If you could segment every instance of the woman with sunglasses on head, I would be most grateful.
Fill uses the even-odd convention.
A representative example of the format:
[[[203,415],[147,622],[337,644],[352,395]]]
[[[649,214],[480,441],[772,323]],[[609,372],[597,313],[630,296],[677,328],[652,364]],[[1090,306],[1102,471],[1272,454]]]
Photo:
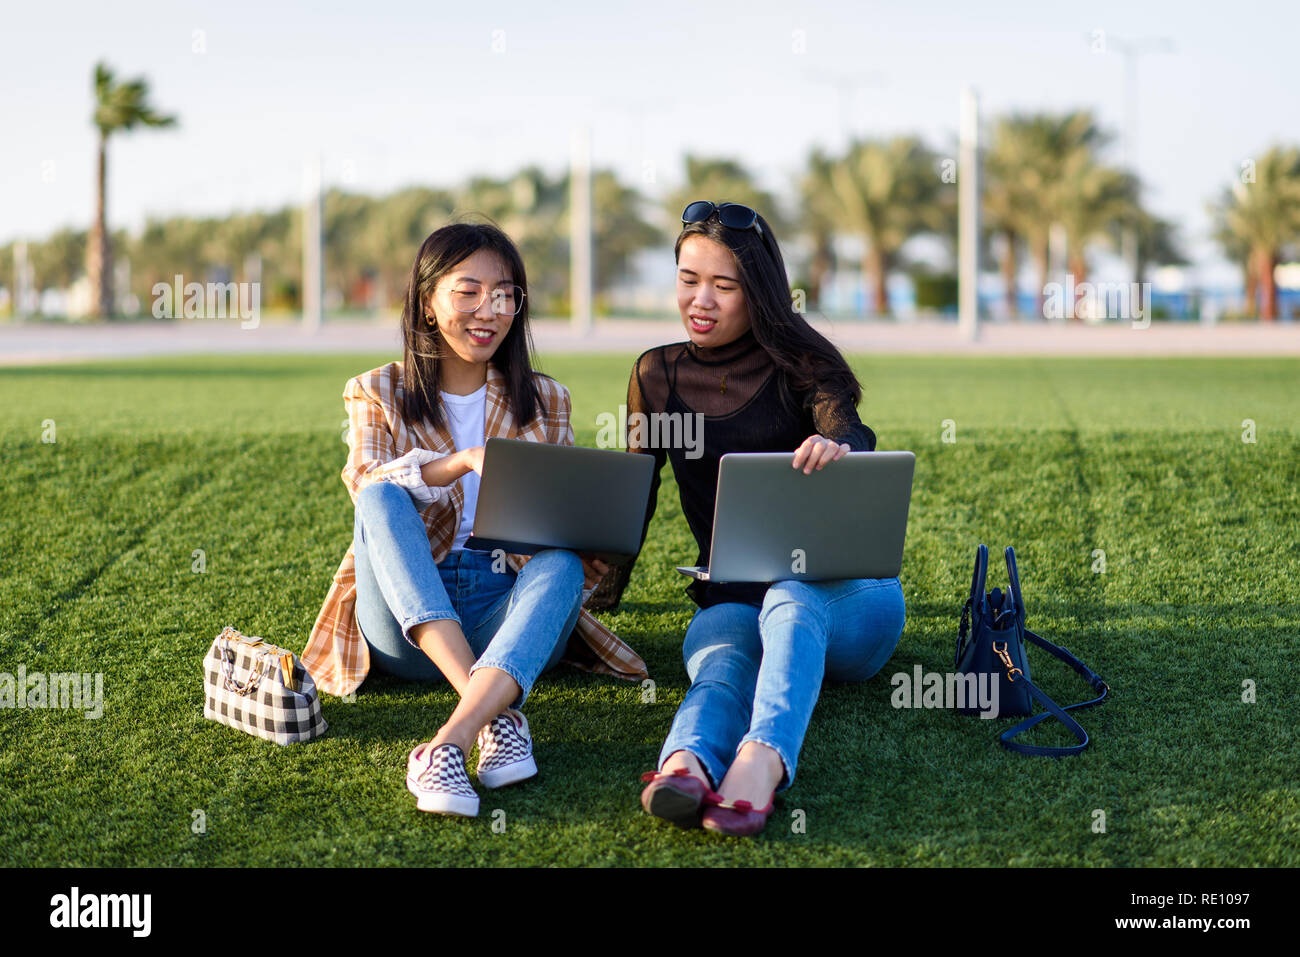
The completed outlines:
[[[671,461],[685,516],[700,550],[696,565],[708,565],[720,457],[729,452],[792,452],[791,466],[807,474],[830,466],[850,451],[873,451],[875,434],[858,419],[859,383],[841,354],[794,310],[784,263],[768,223],[756,212],[739,204],[696,202],[686,207],[677,244],[677,304],[689,341],[651,349],[637,360],[629,383],[627,412],[703,414],[703,455],[689,458],[682,449],[637,448],[629,431],[629,448],[657,457],[656,481],[645,522],[648,530],[664,460]],[[743,584],[694,581],[686,590],[698,607],[685,635],[683,654],[691,684],[641,797],[645,811],[684,827],[700,826],[725,834],[746,835],[762,830],[776,794],[793,784],[799,752],[823,680],[862,681],[879,671],[893,652],[904,625],[904,601],[898,578],[875,580]],[[607,605],[617,601],[632,566],[616,567],[599,596]]]
[[[434,737],[410,752],[406,779],[421,811],[476,816],[480,800],[468,777],[465,758],[477,741],[479,783],[493,789],[537,774],[528,725],[520,710],[537,676],[560,661],[571,631],[580,639],[570,650],[577,665],[630,678],[645,677],[644,663],[581,607],[586,585],[608,570],[600,561],[585,562],[569,550],[547,549],[529,558],[464,548],[472,529],[487,437],[498,437],[573,445],[568,390],[531,368],[525,270],[517,249],[507,236],[491,224],[460,223],[438,229],[423,242],[412,269],[402,316],[403,358],[351,379],[343,392],[349,416],[349,457],[342,476],[355,505],[353,543],[341,564],[301,659],[320,687],[331,694],[347,695],[363,682],[371,665],[400,678],[421,681],[447,679],[461,699]]]

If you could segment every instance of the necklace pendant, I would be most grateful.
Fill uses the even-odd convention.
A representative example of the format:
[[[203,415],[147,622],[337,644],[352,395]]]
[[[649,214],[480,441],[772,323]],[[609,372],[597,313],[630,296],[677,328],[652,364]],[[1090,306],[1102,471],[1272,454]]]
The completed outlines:
[[[726,394],[726,374],[724,373],[720,380],[720,394]]]

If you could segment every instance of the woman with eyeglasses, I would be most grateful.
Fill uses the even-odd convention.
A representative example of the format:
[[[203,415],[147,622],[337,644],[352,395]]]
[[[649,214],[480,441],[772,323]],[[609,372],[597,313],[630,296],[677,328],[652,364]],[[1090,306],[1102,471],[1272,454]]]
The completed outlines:
[[[488,436],[572,445],[569,393],[562,384],[531,369],[525,267],[513,242],[495,226],[462,222],[439,229],[424,241],[413,265],[401,320],[404,358],[352,378],[343,391],[349,417],[349,455],[342,477],[355,506],[352,545],[339,568],[302,658],[320,688],[337,696],[354,692],[373,667],[402,679],[448,681],[461,698],[445,724],[410,753],[405,781],[423,812],[476,816],[480,800],[467,775],[466,758],[478,742],[477,779],[490,789],[524,780],[537,773],[528,724],[520,710],[537,676],[560,661],[572,631],[571,657],[578,666],[631,678],[646,676],[642,660],[581,607],[586,587],[609,569],[567,550],[549,549],[528,557],[465,549],[472,528]]]
[[[861,388],[844,358],[792,308],[791,292],[782,257],[768,222],[749,207],[700,201],[686,207],[676,245],[677,305],[689,340],[648,350],[635,363],[628,389],[628,412],[703,414],[703,456],[689,457],[679,448],[636,447],[630,432],[629,448],[657,457],[656,481],[646,518],[646,529],[655,508],[659,470],[669,460],[680,491],[682,509],[699,548],[698,565],[708,565],[719,461],[726,452],[791,452],[791,466],[807,474],[830,466],[850,451],[873,451],[875,434],[858,419]],[[800,750],[823,680],[862,681],[877,673],[894,651],[904,624],[904,599],[898,578],[883,580],[742,584],[694,581],[686,590],[698,607],[685,635],[683,654],[691,684],[661,750],[657,771],[646,773],[642,804],[647,812],[683,827],[701,826],[723,834],[750,835],[763,829],[776,793],[793,784]],[[598,596],[607,605],[616,603],[632,567],[616,567]]]

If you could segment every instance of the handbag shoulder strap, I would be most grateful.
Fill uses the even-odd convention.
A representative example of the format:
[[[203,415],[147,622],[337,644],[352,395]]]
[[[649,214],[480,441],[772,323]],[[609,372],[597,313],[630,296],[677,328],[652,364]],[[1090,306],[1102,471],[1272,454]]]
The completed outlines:
[[[1010,545],[1005,550],[1005,560],[1008,574],[1009,590],[1013,598],[1016,612],[1020,616],[1022,623],[1025,619],[1026,611],[1022,597],[1017,565],[1014,550]]]
[[[1094,691],[1101,691],[1100,696],[1090,701],[1069,706],[1070,709],[1095,705],[1105,698],[1109,689],[1105,681],[1066,649],[1047,640],[1026,628],[1025,635],[1031,642],[1065,663],[1088,682]]]
[[[1026,628],[1024,634],[1031,642],[1067,664],[1087,681],[1094,691],[1100,691],[1099,695],[1093,699],[1062,707],[1056,704],[1048,695],[1027,679],[1022,678],[1032,695],[1047,711],[1030,717],[1002,733],[1000,740],[1004,748],[1020,753],[1058,757],[1081,753],[1088,746],[1089,740],[1087,733],[1067,711],[1094,706],[1106,698],[1109,689],[1105,681],[1067,650],[1050,642]],[[1078,744],[1064,747],[1021,744],[1013,739],[1049,717],[1056,717],[1077,740]],[[1011,558],[1010,570],[1015,567]]]
[[[982,618],[987,614],[987,598],[984,590],[986,582],[988,554],[987,546],[982,543],[978,545],[972,580],[971,593],[961,613],[953,667],[958,667],[973,617]]]
[[[988,558],[988,547],[981,543],[978,547],[974,568],[970,599],[972,607],[972,614],[983,615],[986,600],[985,590]]]

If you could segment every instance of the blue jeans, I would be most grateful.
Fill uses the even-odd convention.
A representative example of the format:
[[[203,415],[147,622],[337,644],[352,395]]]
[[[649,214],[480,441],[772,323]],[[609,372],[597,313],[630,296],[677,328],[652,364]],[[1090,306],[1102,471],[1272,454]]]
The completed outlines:
[[[518,574],[487,552],[453,549],[441,563],[434,562],[427,531],[410,494],[397,484],[380,481],[363,488],[356,499],[353,541],[357,588],[355,607],[356,619],[370,650],[372,664],[398,677],[415,680],[441,680],[441,672],[409,636],[415,626],[432,620],[454,620],[459,624],[477,660],[470,673],[488,666],[507,672],[519,685],[522,692],[512,707],[521,708],[536,678],[560,660],[579,614],[584,581],[581,560],[571,551],[551,549],[537,553]]]
[[[676,751],[684,750],[697,757],[717,787],[743,743],[757,741],[778,752],[786,772],[778,791],[793,784],[798,756],[824,677],[838,681],[864,681],[882,668],[897,646],[905,621],[904,599],[898,578],[812,582],[783,581],[771,585],[760,608],[743,603],[724,603],[698,610],[687,629],[682,652],[691,684],[660,752],[659,767]]]

